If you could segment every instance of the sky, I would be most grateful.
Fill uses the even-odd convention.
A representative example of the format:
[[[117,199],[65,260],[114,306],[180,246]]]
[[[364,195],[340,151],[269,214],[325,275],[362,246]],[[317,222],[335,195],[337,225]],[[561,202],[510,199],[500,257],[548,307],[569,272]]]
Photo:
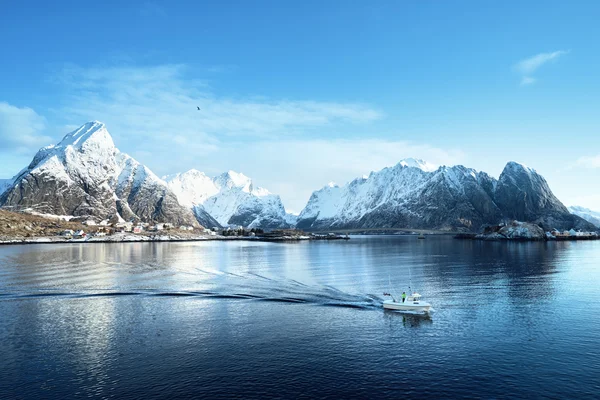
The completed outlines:
[[[154,1],[24,1],[3,3],[0,23],[0,178],[9,178],[26,166],[40,147],[58,142],[66,133],[91,120],[104,121],[118,148],[136,158],[160,176],[194,168],[212,176],[231,169],[253,178],[254,183],[280,195],[287,210],[301,212],[312,192],[333,181],[342,184],[411,156],[439,165],[465,165],[498,177],[507,161],[518,161],[539,171],[562,202],[600,210],[600,46],[600,1],[370,1]]]

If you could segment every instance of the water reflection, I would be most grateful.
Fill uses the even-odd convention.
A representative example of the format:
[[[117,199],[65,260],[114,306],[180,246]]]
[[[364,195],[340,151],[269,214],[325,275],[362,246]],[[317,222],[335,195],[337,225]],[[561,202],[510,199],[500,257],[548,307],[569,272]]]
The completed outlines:
[[[600,256],[600,242],[572,243],[494,243],[432,238],[392,237],[354,237],[349,241],[288,244],[242,242],[86,244],[0,247],[0,398],[146,397],[149,393],[159,397],[300,397],[304,393],[319,397],[321,386],[331,395],[362,393],[365,397],[397,397],[399,388],[413,387],[409,397],[487,397],[503,397],[495,376],[508,378],[514,397],[581,397],[597,386],[598,356],[595,333],[600,330],[600,321],[589,316],[600,312],[600,296],[596,286],[600,276],[596,261]],[[407,288],[410,276],[414,286],[436,310],[433,315],[415,315],[381,309],[381,293],[388,290],[388,275],[398,288]],[[425,372],[409,379],[396,371],[409,366]],[[553,374],[559,369],[565,378],[557,388]],[[516,375],[514,365],[522,367]]]
[[[400,319],[403,326],[407,328],[418,328],[422,326],[429,325],[433,324],[433,317],[429,314],[412,314],[389,310],[384,310],[384,319],[388,322],[389,326],[395,326]]]

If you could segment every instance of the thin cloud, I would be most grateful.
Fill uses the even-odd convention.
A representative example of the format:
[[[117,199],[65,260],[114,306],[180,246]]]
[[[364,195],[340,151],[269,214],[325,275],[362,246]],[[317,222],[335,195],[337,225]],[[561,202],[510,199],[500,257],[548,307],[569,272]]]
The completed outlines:
[[[520,61],[513,66],[513,69],[522,76],[521,85],[530,85],[536,82],[536,79],[531,76],[534,73],[545,64],[557,61],[560,57],[569,53],[569,51],[560,50],[548,53],[541,53]]]
[[[247,98],[232,98],[216,96],[204,81],[187,77],[191,69],[183,65],[165,65],[144,68],[131,67],[86,69],[74,67],[64,70],[58,82],[67,90],[67,99],[60,112],[71,117],[70,123],[97,119],[128,135],[146,135],[151,132],[169,139],[172,135],[186,136],[189,142],[200,141],[213,145],[225,137],[277,137],[296,134],[312,128],[341,124],[367,123],[381,118],[380,112],[366,105],[347,103]]]
[[[595,169],[596,168],[600,168],[600,154],[596,155],[598,156],[584,156],[579,158],[575,163],[576,166]]]
[[[45,118],[37,114],[33,109],[25,107],[21,108],[17,107],[5,102],[0,102],[0,152],[30,152],[32,148],[38,148],[49,143],[49,137],[43,134],[46,127],[46,122]]]

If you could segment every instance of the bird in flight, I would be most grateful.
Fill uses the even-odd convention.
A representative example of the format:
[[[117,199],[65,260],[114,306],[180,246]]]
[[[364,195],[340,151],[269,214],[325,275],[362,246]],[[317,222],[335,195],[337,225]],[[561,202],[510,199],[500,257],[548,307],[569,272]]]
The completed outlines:
[[[197,106],[197,110],[201,110],[199,106]]]

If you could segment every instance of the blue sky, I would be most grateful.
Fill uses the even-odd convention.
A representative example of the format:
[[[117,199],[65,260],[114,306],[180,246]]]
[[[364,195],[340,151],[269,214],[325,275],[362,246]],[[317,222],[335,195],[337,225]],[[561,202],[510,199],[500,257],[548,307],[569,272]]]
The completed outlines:
[[[4,4],[0,16],[0,177],[11,177],[28,163],[39,147],[56,142],[69,131],[91,119],[105,122],[118,147],[162,175],[194,168],[212,175],[231,169],[245,173],[258,184],[281,196],[287,208],[299,212],[312,192],[330,181],[341,183],[413,156],[438,164],[462,164],[498,176],[507,161],[514,160],[535,168],[546,177],[556,195],[567,204],[600,209],[600,145],[598,105],[600,101],[600,27],[597,23],[600,2],[424,1],[304,1],[142,2],[43,2],[27,1]]]

